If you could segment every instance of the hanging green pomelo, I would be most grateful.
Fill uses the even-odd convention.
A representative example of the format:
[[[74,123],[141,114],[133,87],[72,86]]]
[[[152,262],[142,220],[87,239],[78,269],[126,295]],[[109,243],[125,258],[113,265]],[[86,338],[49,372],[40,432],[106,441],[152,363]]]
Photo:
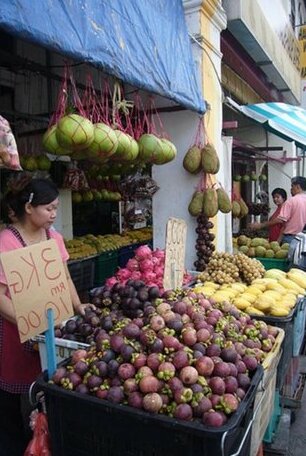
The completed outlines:
[[[112,128],[107,125],[103,123],[97,123],[93,125],[94,127],[94,138],[88,150],[88,157],[95,157],[105,159],[113,155],[116,151],[118,144],[118,140],[116,134]]]
[[[144,134],[138,139],[139,151],[139,158],[141,161],[154,163],[154,159],[158,159],[163,156],[163,149],[161,140],[153,134]]]
[[[137,158],[139,154],[139,147],[137,142],[133,137],[132,140],[132,147],[131,147],[129,155],[127,161],[135,161]]]
[[[72,150],[68,148],[64,148],[60,146],[57,140],[56,133],[57,129],[57,125],[54,125],[48,129],[43,136],[42,142],[44,147],[49,153],[57,155],[70,155],[72,152]]]
[[[75,114],[69,114],[69,115],[62,117],[57,124],[56,135],[57,140],[60,146],[74,150],[80,150],[89,148],[94,139],[94,127],[92,123],[87,119],[79,115]]]
[[[118,140],[118,145],[115,154],[111,158],[111,160],[122,161],[131,161],[137,158],[139,152],[137,143],[130,135],[119,130],[114,130]]]
[[[153,159],[152,163],[158,165],[166,164],[167,163],[171,161],[176,157],[177,151],[175,145],[167,139],[161,138],[160,140],[162,144],[162,151],[163,151],[161,156],[155,156]]]

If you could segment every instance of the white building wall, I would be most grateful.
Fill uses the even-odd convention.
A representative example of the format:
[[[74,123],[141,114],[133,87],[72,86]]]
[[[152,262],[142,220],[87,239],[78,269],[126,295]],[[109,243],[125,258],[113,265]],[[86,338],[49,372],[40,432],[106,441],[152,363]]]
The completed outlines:
[[[199,180],[199,176],[194,176],[184,170],[182,163],[183,159],[186,152],[194,140],[199,119],[198,115],[189,111],[184,111],[180,112],[168,113],[160,116],[165,129],[177,148],[177,156],[175,160],[163,166],[153,166],[152,171],[152,176],[160,188],[153,198],[154,243],[155,248],[165,248],[165,231],[167,222],[170,216],[183,219],[187,222],[187,232],[185,266],[189,269],[193,269],[193,262],[195,261],[196,223],[196,219],[189,215],[188,208],[190,200]]]

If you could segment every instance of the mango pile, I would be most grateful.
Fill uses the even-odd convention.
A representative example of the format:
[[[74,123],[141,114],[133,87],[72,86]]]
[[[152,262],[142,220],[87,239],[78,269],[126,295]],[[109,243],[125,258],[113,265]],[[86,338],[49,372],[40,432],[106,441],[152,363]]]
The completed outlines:
[[[82,259],[97,254],[97,249],[93,246],[84,242],[85,241],[77,239],[73,239],[71,240],[65,240],[65,246],[69,254],[69,259],[71,260]]]
[[[71,260],[80,259],[96,254],[112,251],[131,244],[150,241],[152,237],[152,228],[144,228],[142,229],[128,231],[122,235],[117,234],[99,235],[88,234],[80,237],[77,237],[71,240],[65,240],[65,245]]]
[[[233,245],[235,252],[240,252],[250,257],[272,258],[283,259],[287,258],[288,254],[289,244],[285,243],[286,244],[281,245],[276,241],[269,242],[268,240],[264,238],[256,237],[252,239],[244,235],[242,235],[237,238],[233,238]]]
[[[230,302],[235,305],[238,309],[254,316],[262,316],[267,315],[281,317],[286,317],[296,305],[297,298],[305,295],[306,287],[306,272],[299,269],[291,268],[288,273],[277,269],[271,269],[266,272],[263,278],[256,278],[249,286],[244,283],[238,281],[233,283],[220,285],[210,281],[206,281],[204,285],[197,285],[194,290],[197,293],[201,293],[219,303],[224,302]]]

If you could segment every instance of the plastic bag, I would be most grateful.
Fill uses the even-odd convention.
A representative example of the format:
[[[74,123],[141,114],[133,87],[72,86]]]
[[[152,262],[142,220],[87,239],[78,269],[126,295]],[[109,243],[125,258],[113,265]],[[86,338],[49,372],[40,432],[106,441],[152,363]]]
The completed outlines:
[[[12,132],[8,121],[0,115],[0,167],[3,167],[14,170],[20,170],[22,169],[20,165],[19,156],[16,143],[15,138]]]
[[[89,189],[88,183],[85,174],[83,170],[79,169],[76,165],[72,164],[71,164],[64,177],[63,187],[68,188],[74,191],[77,191]]]
[[[50,444],[50,440],[48,426],[47,418],[44,412],[39,412],[35,418],[33,438],[29,443],[25,452],[23,456],[51,456]]]

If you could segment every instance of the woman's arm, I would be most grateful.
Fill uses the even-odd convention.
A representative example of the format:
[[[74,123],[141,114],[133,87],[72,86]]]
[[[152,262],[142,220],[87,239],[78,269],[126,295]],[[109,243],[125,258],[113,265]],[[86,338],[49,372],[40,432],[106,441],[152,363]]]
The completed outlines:
[[[5,319],[14,324],[16,324],[16,320],[15,311],[11,299],[6,296],[7,286],[3,284],[0,284],[0,315]]]
[[[283,225],[280,231],[280,232],[279,236],[277,240],[279,244],[281,244],[284,232],[284,229],[285,225]]]
[[[277,224],[284,224],[285,222],[277,217],[275,218],[271,220],[271,219],[265,222],[249,224],[248,227],[249,228],[253,230],[258,230],[266,228],[273,226]]]

